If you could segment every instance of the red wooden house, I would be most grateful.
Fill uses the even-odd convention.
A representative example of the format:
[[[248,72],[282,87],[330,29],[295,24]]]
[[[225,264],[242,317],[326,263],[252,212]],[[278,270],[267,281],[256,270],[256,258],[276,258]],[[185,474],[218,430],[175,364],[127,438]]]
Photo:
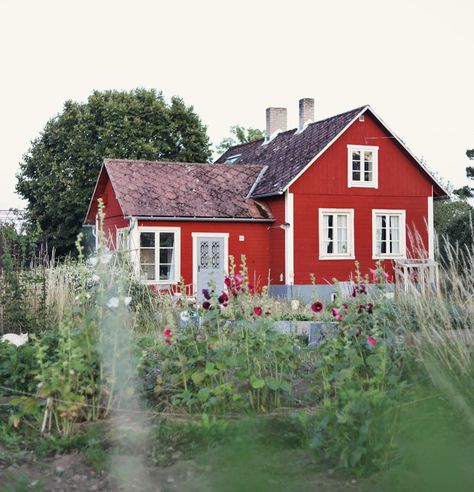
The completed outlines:
[[[110,160],[106,160],[101,170],[86,218],[86,224],[95,225],[98,199],[103,198],[105,215],[104,226],[111,248],[126,247],[138,274],[145,282],[167,288],[178,282],[181,276],[196,294],[212,280],[221,290],[230,254],[238,260],[245,254],[251,282],[260,286],[268,284],[275,295],[305,297],[315,292],[310,279],[314,275],[320,298],[328,298],[333,291],[332,280],[350,281],[356,259],[364,275],[380,260],[388,273],[393,274],[393,261],[409,258],[433,260],[433,198],[445,196],[446,192],[423,165],[373,111],[368,105],[314,123],[314,100],[300,100],[300,120],[298,128],[286,131],[286,108],[268,108],[266,114],[266,138],[231,148],[213,164],[203,164]]]

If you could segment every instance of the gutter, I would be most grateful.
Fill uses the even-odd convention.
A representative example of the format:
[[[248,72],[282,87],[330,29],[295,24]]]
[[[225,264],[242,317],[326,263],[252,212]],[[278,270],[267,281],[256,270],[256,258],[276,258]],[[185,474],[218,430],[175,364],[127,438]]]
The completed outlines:
[[[225,218],[219,217],[190,217],[168,216],[161,217],[159,216],[124,216],[125,219],[145,220],[162,221],[187,221],[210,222],[259,222],[257,223],[264,222],[273,222],[275,221],[274,217],[273,219],[238,218],[232,217]]]

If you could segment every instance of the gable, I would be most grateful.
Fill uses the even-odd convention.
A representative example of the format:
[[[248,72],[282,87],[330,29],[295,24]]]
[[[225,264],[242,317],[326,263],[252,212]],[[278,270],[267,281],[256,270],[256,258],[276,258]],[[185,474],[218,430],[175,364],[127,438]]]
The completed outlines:
[[[387,130],[373,113],[367,111],[364,115],[364,122],[357,119],[316,159],[289,185],[290,192],[327,195],[366,196],[374,195],[374,189],[367,187],[352,188],[348,186],[348,145],[373,146],[378,147],[378,186],[376,192],[377,196],[431,196],[434,185],[433,181],[392,133]]]

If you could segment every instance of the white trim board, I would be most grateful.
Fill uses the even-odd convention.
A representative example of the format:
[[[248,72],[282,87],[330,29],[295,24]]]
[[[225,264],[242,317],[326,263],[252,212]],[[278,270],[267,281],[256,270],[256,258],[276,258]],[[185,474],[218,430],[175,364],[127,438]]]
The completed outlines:
[[[347,144],[347,151],[348,179],[347,184],[350,189],[352,187],[357,188],[373,188],[378,189],[378,154],[379,146],[374,146]],[[368,182],[362,180],[358,181],[353,181],[353,169],[352,154],[355,150],[361,152],[360,169],[361,179],[365,171],[363,166],[365,165],[363,152],[368,151],[372,152],[372,180]]]
[[[192,271],[193,293],[197,294],[197,239],[200,237],[211,237],[224,238],[224,263],[225,267],[224,271],[224,275],[228,274],[229,240],[229,233],[207,232],[192,232]]]
[[[427,212],[428,218],[427,216],[428,236],[428,256],[430,260],[434,260],[434,244],[435,240],[434,223],[433,199],[433,196],[429,196],[427,199]]]
[[[285,285],[294,285],[294,195],[287,190],[285,193],[285,223],[290,224],[285,230]]]

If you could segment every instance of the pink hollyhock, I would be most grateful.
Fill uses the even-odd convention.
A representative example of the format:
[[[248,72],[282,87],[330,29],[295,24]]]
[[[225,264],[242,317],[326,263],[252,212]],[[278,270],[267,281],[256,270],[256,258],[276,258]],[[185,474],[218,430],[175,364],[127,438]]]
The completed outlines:
[[[241,274],[238,273],[234,275],[234,280],[235,284],[237,287],[241,286],[243,282],[243,278]]]
[[[263,314],[263,311],[261,307],[254,307],[253,312],[254,310],[255,315],[260,316]]]
[[[205,310],[209,310],[211,306],[210,302],[209,301],[205,301],[202,304],[202,306]]]
[[[333,308],[332,311],[332,315],[339,321],[343,319],[342,315],[341,314],[339,309],[335,308]]]
[[[166,326],[164,330],[163,334],[165,338],[170,338],[172,337],[172,333],[170,328]]]
[[[232,286],[231,285],[231,281],[230,277],[226,276],[225,275],[224,284],[228,287]]]
[[[323,304],[321,302],[317,301],[311,305],[311,310],[316,313],[322,311],[323,307]]]
[[[377,342],[376,343],[376,339],[371,336],[368,336],[367,341],[368,345],[373,347],[375,346]]]

